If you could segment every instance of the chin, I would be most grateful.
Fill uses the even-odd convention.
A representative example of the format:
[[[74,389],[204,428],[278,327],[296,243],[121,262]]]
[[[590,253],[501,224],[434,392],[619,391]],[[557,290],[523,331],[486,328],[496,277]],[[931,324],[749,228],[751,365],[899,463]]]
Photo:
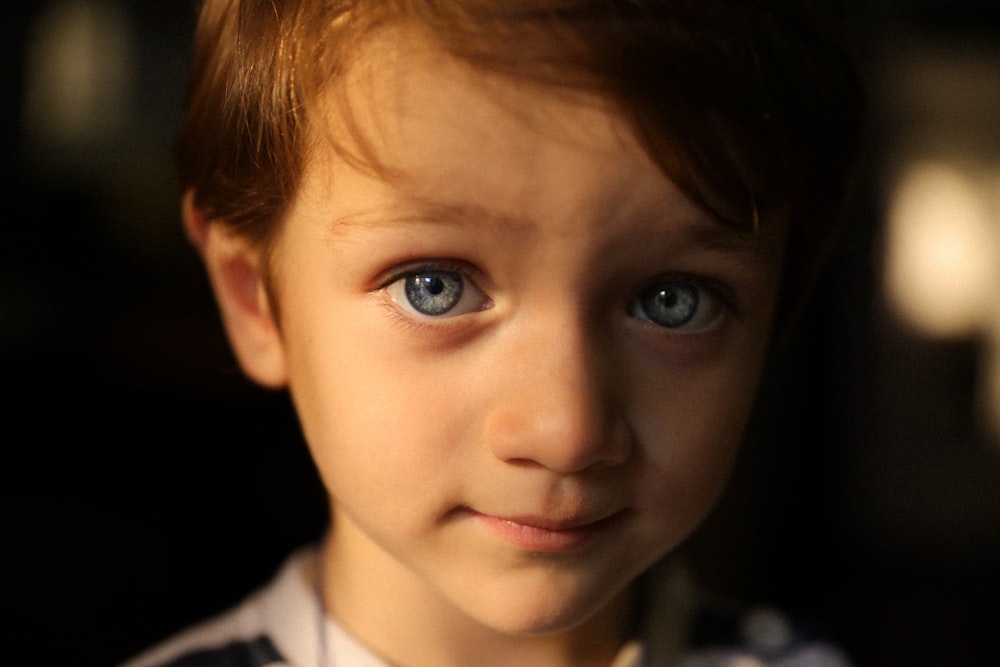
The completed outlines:
[[[515,611],[502,617],[497,617],[490,619],[490,625],[503,634],[512,637],[540,637],[570,631],[582,624],[597,611],[589,609],[584,610],[561,608],[551,609],[534,609],[521,612]]]
[[[572,591],[560,590],[556,582],[550,581],[550,585],[511,593],[495,600],[479,599],[472,614],[481,623],[504,635],[514,637],[540,637],[562,633],[576,629],[597,615],[615,607],[615,603],[625,599],[624,588],[609,590],[602,586],[596,590],[582,590]]]

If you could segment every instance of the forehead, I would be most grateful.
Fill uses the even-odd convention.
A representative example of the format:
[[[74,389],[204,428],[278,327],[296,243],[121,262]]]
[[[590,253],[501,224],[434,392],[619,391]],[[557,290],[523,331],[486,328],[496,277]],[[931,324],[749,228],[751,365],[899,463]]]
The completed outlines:
[[[568,88],[558,88],[482,70],[443,51],[417,28],[389,27],[378,29],[360,50],[326,97],[321,124],[335,144],[360,157],[392,169],[389,153],[404,147],[413,154],[428,151],[462,153],[476,145],[499,148],[501,143],[522,154],[526,146],[509,146],[513,134],[537,133],[531,144],[539,139],[616,152],[634,145],[630,132],[609,110],[609,104],[596,95]],[[490,125],[491,132],[480,132],[482,124]]]
[[[417,30],[394,27],[378,30],[331,87],[324,100],[311,162],[330,167],[332,158],[349,157],[348,162],[404,189],[427,189],[440,193],[476,182],[479,188],[509,189],[506,193],[496,192],[526,202],[534,192],[557,190],[570,179],[627,180],[632,172],[647,172],[660,189],[671,186],[636,141],[629,127],[610,111],[610,104],[596,95],[575,90],[556,88],[483,71],[444,52]],[[586,163],[586,174],[572,171]],[[522,190],[509,191],[517,180]]]
[[[346,168],[371,177],[349,196],[350,207],[330,211],[329,220],[384,221],[386,212],[394,219],[428,218],[526,222],[514,227],[533,227],[564,235],[580,233],[587,226],[615,227],[614,221],[640,221],[657,234],[667,218],[678,224],[667,226],[711,229],[711,238],[746,236],[720,223],[689,200],[649,157],[631,130],[607,101],[591,93],[542,85],[480,70],[446,53],[415,29],[383,28],[372,37],[328,93],[320,126],[325,134],[308,160],[302,185],[329,203],[345,203],[344,193],[331,197]]]

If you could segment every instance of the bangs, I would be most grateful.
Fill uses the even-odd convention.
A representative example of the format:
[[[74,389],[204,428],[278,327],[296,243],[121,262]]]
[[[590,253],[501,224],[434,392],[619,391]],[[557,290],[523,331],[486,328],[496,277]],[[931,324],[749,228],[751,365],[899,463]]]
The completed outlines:
[[[255,242],[268,244],[296,190],[318,128],[313,126],[333,99],[333,114],[352,137],[353,151],[335,143],[335,148],[359,167],[379,168],[350,113],[347,70],[379,27],[394,26],[420,31],[435,47],[478,70],[560,91],[582,92],[602,100],[629,125],[650,157],[688,197],[721,222],[748,231],[777,217],[790,220],[789,262],[798,273],[815,266],[833,237],[861,129],[863,97],[854,62],[845,46],[839,18],[819,12],[818,3],[801,0],[530,0],[384,0],[377,2],[357,0],[206,0],[196,36],[196,55],[187,115],[176,149],[183,184],[196,192],[196,205]]]

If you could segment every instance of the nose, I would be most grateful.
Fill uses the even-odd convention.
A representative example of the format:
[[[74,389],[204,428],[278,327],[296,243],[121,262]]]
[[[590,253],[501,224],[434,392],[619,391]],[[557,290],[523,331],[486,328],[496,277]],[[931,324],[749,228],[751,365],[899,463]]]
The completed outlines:
[[[632,446],[631,437],[619,388],[624,380],[620,366],[616,364],[607,342],[570,317],[550,316],[513,334],[500,346],[503,352],[494,376],[495,383],[485,427],[485,436],[494,455],[505,462],[540,466],[561,474],[572,474],[593,468],[614,466],[623,463],[629,456]]]

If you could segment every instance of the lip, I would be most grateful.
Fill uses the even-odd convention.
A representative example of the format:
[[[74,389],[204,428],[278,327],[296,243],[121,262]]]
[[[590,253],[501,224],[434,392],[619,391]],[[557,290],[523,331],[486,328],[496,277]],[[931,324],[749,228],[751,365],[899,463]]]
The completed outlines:
[[[597,518],[582,517],[565,519],[555,519],[539,516],[520,516],[508,517],[488,515],[470,510],[474,518],[496,536],[520,549],[533,552],[562,553],[581,550],[593,544],[604,534],[613,529],[625,512],[620,511]]]

